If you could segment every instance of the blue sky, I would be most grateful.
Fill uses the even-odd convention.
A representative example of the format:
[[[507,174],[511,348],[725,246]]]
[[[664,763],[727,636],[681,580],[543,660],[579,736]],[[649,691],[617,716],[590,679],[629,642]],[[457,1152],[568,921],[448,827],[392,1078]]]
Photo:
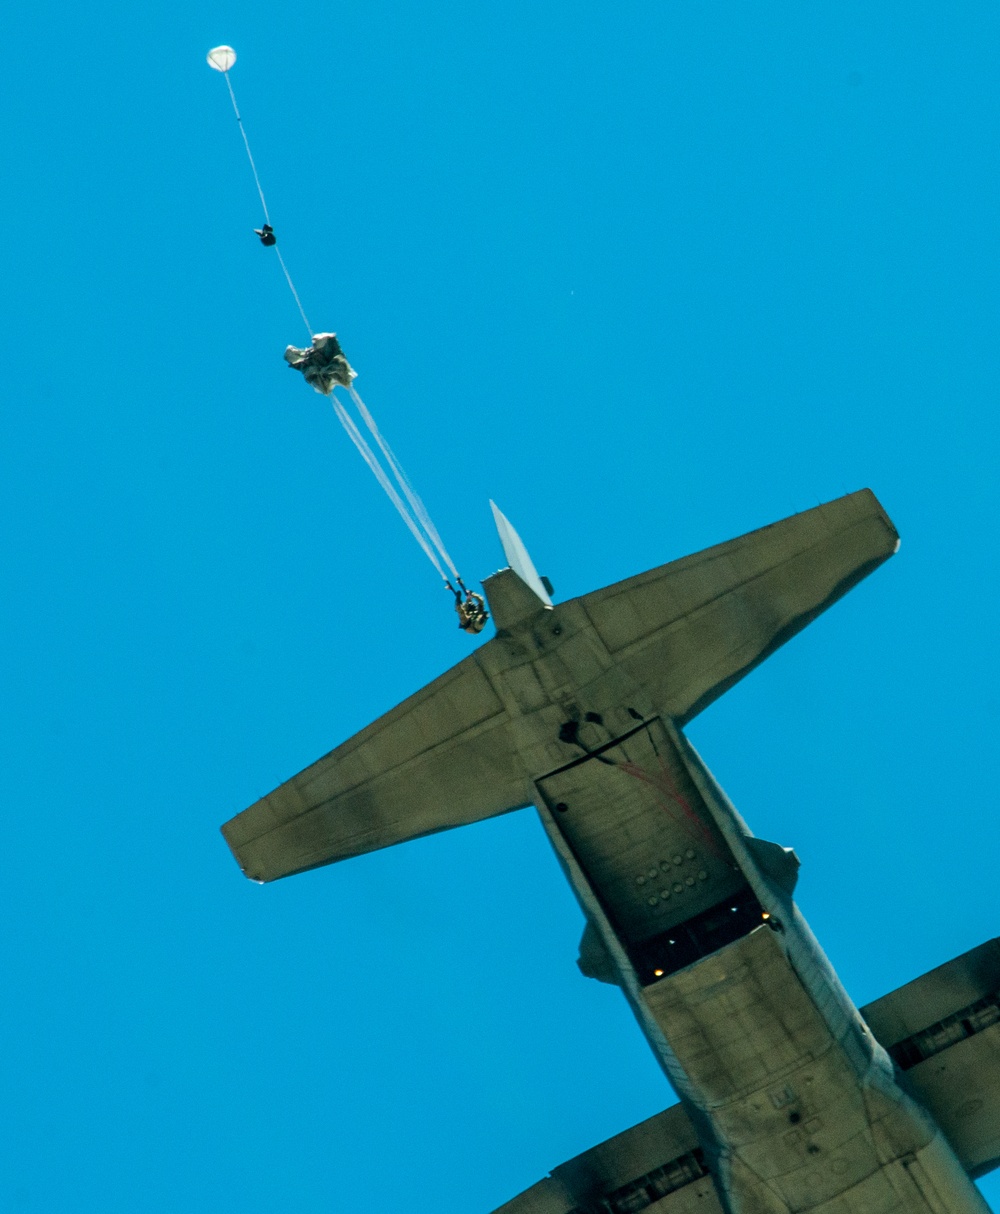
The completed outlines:
[[[470,581],[502,563],[486,500],[495,497],[565,599],[866,485],[875,489],[903,535],[900,555],[692,724],[690,737],[757,833],[799,850],[801,906],[859,1004],[997,934],[996,504],[1000,18],[993,3],[564,4],[351,3],[288,14],[259,3],[57,5],[41,0],[6,20],[0,124],[5,254],[2,344],[6,435],[0,451],[5,878],[2,934],[0,1207],[20,1211],[330,1211],[377,1204],[412,1214],[489,1211],[563,1160],[673,1102],[619,994],[579,976],[574,964],[582,920],[529,811],[258,889],[240,877],[217,826],[469,652],[437,580],[322,402],[281,361],[303,332],[272,255],[253,238],[260,211],[222,80],[203,59],[221,41],[240,52],[233,77],[283,250],[316,328],[337,329],[373,408]]]

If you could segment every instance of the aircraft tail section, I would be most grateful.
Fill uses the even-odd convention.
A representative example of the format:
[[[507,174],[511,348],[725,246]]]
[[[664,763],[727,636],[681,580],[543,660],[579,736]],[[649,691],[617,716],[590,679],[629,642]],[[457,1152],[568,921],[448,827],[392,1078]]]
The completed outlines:
[[[895,551],[897,534],[874,496],[867,489],[556,607],[510,522],[494,507],[497,525],[511,567],[484,581],[498,635],[416,694],[227,823],[222,832],[247,876],[262,882],[529,805],[537,794],[536,781],[566,762],[566,745],[558,737],[564,709],[551,704],[543,687],[557,669],[577,680],[573,695],[590,696],[593,680],[614,667],[618,698],[628,686],[630,700],[615,705],[622,714],[633,700],[682,725]]]

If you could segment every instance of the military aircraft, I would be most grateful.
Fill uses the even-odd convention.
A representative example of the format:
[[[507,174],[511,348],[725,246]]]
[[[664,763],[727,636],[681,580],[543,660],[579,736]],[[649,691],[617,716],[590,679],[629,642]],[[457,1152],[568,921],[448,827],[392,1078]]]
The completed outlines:
[[[898,534],[873,494],[865,490],[559,605],[508,521],[495,511],[509,566],[483,582],[497,634],[437,680],[223,826],[223,832],[246,876],[263,882],[533,804],[586,917],[578,964],[585,975],[620,987],[680,1102],[563,1165],[501,1208],[502,1214],[794,1214],[971,1214],[989,1209],[972,1180],[1000,1164],[1000,941],[990,941],[861,1009],[853,1005],[793,901],[799,863],[792,849],[753,836],[682,732],[691,719],[898,549]]]

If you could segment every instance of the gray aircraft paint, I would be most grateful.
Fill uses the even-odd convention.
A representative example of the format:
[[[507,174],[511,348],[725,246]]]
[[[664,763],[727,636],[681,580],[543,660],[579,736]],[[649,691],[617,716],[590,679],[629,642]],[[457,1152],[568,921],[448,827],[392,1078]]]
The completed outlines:
[[[517,533],[493,507],[510,566],[484,582],[498,635],[456,667],[228,823],[223,831],[246,875],[263,882],[533,803],[587,919],[579,963],[584,974],[619,985],[681,1103],[568,1163],[502,1208],[504,1214],[623,1214],[720,1208],[731,1214],[889,1214],[896,1211],[956,1214],[987,1209],[971,1179],[996,1164],[1000,1151],[1000,965],[996,949],[979,950],[866,1008],[870,1025],[849,999],[792,900],[799,861],[789,849],[754,838],[681,731],[690,719],[896,550],[899,538],[873,495],[866,490],[570,602],[553,605]]]

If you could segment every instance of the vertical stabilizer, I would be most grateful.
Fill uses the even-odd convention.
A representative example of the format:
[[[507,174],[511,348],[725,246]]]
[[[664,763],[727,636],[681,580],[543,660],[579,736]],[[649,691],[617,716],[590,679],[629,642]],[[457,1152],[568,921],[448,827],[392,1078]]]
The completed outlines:
[[[552,607],[552,600],[536,570],[532,561],[522,541],[514,528],[491,499],[490,503],[498,533],[509,566],[546,606]]]

